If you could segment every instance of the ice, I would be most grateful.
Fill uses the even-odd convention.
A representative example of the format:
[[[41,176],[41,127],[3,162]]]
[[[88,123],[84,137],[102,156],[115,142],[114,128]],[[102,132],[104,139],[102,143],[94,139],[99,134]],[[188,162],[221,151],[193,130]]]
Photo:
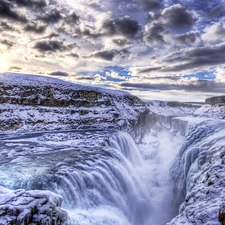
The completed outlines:
[[[224,204],[225,195],[224,191],[225,167],[224,159],[225,153],[225,124],[224,120],[206,119],[204,121],[192,123],[186,136],[184,143],[180,150],[180,153],[176,159],[171,171],[176,188],[176,192],[181,193],[184,189],[183,202],[180,208],[180,214],[169,223],[168,225],[190,224],[219,225],[220,223],[218,219],[220,206]]]

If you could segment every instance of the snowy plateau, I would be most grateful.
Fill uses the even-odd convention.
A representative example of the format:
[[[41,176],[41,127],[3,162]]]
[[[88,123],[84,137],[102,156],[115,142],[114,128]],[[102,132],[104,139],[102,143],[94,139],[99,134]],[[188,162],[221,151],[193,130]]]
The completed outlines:
[[[0,79],[0,225],[139,225],[225,225],[225,106],[221,104],[208,105],[210,104],[153,101],[144,101],[126,92],[84,86],[68,82],[55,78],[33,75],[2,73]]]

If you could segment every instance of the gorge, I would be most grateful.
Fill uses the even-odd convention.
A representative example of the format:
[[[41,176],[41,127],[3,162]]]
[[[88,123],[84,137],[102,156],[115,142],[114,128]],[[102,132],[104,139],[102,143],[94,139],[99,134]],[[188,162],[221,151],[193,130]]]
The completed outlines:
[[[204,224],[217,225],[225,223],[225,195],[224,190],[225,125],[223,118],[224,106],[213,106],[189,103],[154,101],[143,101],[129,93],[102,89],[77,85],[57,79],[38,76],[5,73],[0,76],[0,191],[0,224],[26,224],[111,225],[156,225]]]

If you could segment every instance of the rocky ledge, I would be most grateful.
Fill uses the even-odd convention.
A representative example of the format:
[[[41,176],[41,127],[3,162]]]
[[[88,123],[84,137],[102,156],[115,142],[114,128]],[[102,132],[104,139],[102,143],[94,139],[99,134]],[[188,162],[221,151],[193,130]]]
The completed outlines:
[[[23,132],[71,129],[110,129],[110,128],[127,130],[135,136],[139,136],[142,131],[141,127],[145,124],[149,110],[144,103],[137,97],[126,92],[118,91],[114,91],[98,88],[84,86],[49,77],[18,74],[5,73],[0,75],[0,132],[4,133],[11,132]]]

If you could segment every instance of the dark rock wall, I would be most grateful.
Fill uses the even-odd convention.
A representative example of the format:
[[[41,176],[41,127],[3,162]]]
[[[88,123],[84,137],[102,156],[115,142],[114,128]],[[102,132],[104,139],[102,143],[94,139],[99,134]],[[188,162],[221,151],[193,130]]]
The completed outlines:
[[[207,104],[213,105],[218,104],[225,104],[225,96],[218,96],[214,97],[208,98],[205,100],[206,105]]]

